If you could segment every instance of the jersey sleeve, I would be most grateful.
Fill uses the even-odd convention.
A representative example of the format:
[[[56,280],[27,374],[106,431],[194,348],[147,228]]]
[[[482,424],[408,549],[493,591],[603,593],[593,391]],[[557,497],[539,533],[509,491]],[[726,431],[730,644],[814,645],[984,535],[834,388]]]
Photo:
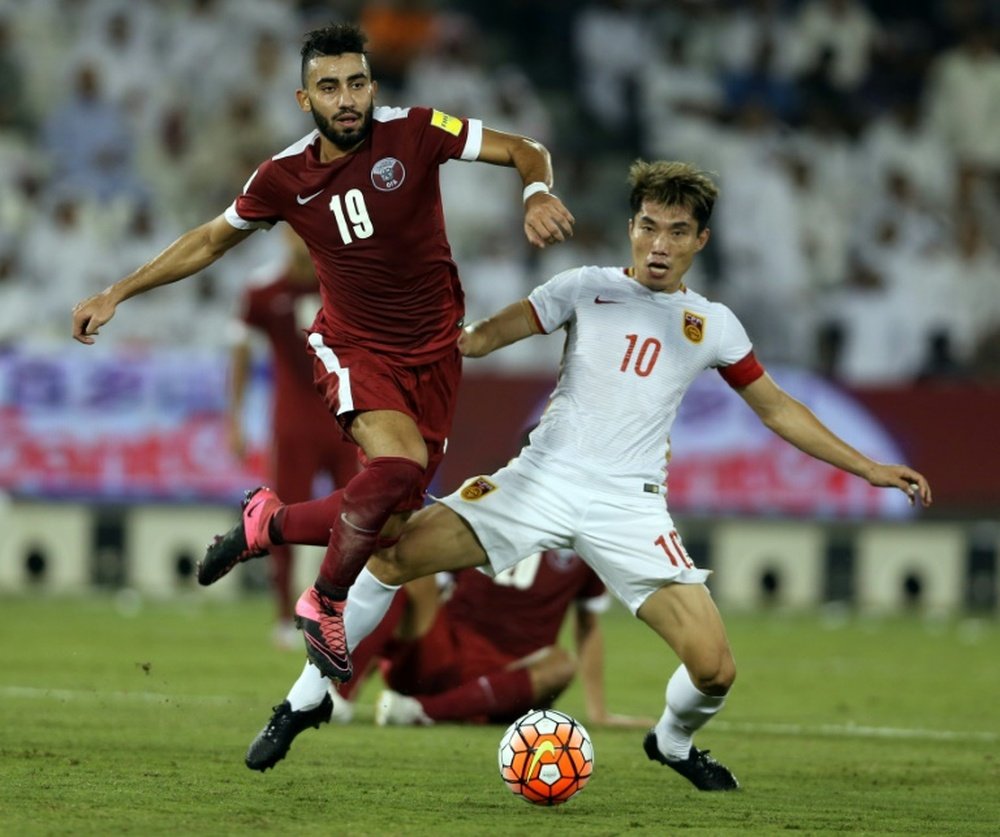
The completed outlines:
[[[557,274],[540,286],[533,289],[528,298],[536,319],[544,334],[550,334],[570,321],[574,318],[576,302],[580,293],[580,268],[574,268]]]
[[[282,218],[281,213],[278,207],[271,174],[273,163],[269,161],[263,164],[250,176],[241,193],[225,212],[225,218],[233,227],[243,230],[269,229]]]
[[[429,157],[440,164],[452,159],[467,161],[473,161],[478,159],[482,146],[483,127],[481,120],[456,117],[438,110],[424,107],[410,107],[408,117],[419,135],[419,143]]]
[[[722,335],[719,343],[717,367],[720,374],[731,387],[738,388],[748,385],[763,375],[765,370],[755,357],[752,344],[742,324],[731,310],[721,305],[725,315]]]

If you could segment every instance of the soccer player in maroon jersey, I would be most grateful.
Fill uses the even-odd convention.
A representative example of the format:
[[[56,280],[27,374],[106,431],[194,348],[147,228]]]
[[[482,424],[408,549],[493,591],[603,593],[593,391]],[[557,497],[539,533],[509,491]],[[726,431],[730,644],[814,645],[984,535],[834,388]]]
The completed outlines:
[[[311,500],[315,477],[321,474],[329,476],[337,488],[346,485],[358,470],[357,447],[346,440],[338,426],[333,422],[315,388],[311,361],[304,349],[304,330],[310,325],[320,305],[319,288],[314,268],[305,244],[286,224],[282,226],[289,249],[286,261],[269,281],[246,289],[241,300],[240,320],[245,334],[233,345],[230,376],[229,425],[230,443],[237,457],[242,458],[247,454],[242,422],[246,388],[251,366],[250,330],[264,336],[270,350],[272,376],[270,444],[268,468],[274,489],[287,503]],[[291,583],[293,560],[292,546],[276,543],[270,549],[271,579],[278,619],[273,637],[282,647],[298,641],[293,622],[294,606]]]
[[[438,176],[439,166],[451,158],[515,167],[524,183],[524,231],[531,244],[541,247],[564,240],[572,233],[573,216],[550,190],[553,180],[549,152],[534,140],[485,128],[479,120],[459,118],[426,107],[375,108],[376,87],[364,50],[366,35],[355,25],[337,24],[307,34],[302,50],[302,88],[295,93],[301,109],[313,117],[317,129],[260,165],[227,212],[188,232],[145,265],[73,309],[73,337],[89,345],[123,300],[201,271],[256,230],[285,219],[308,245],[320,281],[323,304],[309,337],[317,384],[330,410],[362,451],[363,468],[345,487],[320,500],[285,506],[268,487],[247,493],[241,522],[209,548],[199,568],[199,582],[209,585],[241,561],[262,555],[275,543],[323,544],[328,547],[316,582],[295,605],[309,655],[325,676],[345,682],[353,673],[344,637],[343,610],[346,597],[381,536],[391,540],[407,513],[422,506],[424,492],[441,459],[453,417],[461,360],[457,340],[464,313],[463,296],[445,232]]]

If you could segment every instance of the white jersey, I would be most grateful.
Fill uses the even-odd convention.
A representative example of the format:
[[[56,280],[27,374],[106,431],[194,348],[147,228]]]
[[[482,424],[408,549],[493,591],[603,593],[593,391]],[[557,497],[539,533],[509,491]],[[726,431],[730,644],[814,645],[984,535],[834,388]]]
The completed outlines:
[[[544,333],[565,327],[567,335],[559,378],[549,404],[520,458],[531,464],[616,488],[662,493],[670,454],[670,431],[684,393],[698,374],[709,368],[730,366],[748,358],[758,370],[747,334],[736,316],[726,307],[686,288],[670,293],[649,291],[622,268],[583,266],[562,272],[531,292],[529,299]]]

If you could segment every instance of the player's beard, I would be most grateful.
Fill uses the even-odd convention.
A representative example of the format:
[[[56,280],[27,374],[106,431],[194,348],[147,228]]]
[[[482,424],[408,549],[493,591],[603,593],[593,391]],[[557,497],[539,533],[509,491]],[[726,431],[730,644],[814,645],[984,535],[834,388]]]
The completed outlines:
[[[357,128],[345,131],[337,128],[335,123],[336,115],[331,119],[326,118],[315,109],[311,110],[316,126],[322,135],[342,151],[348,151],[355,147],[365,140],[370,132],[373,120],[374,101],[369,106]]]

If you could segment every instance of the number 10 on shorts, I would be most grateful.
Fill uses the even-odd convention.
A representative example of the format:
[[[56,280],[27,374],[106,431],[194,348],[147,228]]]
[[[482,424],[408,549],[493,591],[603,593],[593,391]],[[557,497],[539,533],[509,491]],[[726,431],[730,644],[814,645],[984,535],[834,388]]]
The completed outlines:
[[[660,535],[654,542],[657,545],[662,548],[673,566],[692,569],[694,566],[682,544],[679,536],[676,530],[671,530],[667,536]]]

